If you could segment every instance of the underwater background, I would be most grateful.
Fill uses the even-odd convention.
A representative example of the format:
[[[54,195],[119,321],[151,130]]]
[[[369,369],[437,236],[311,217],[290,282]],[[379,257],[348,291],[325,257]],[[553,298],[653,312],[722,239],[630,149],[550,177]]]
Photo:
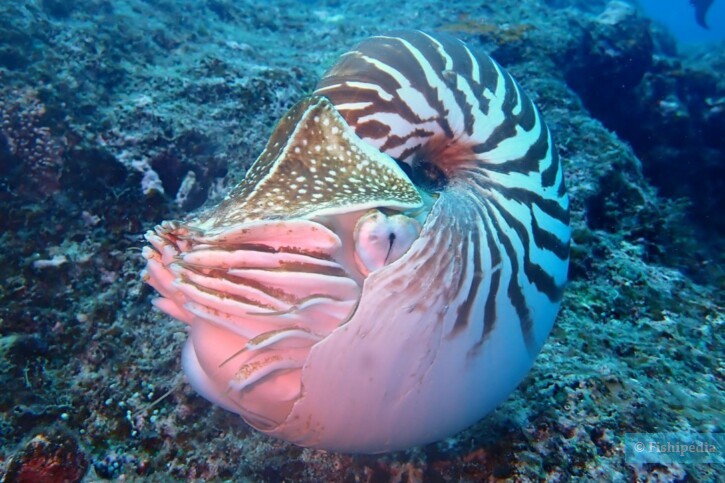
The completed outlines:
[[[722,43],[725,38],[725,4],[721,1],[712,1],[705,13],[705,22],[708,28],[704,28],[697,23],[692,2],[678,0],[638,0],[637,4],[647,16],[664,26],[676,39],[679,43],[686,47],[691,47],[698,44]],[[695,3],[707,4],[707,0],[695,0]]]
[[[489,480],[723,481],[723,464],[637,463],[626,459],[624,441],[626,433],[722,433],[725,403],[723,373],[725,186],[725,1],[715,0],[708,15],[709,32],[697,25],[689,1],[503,0],[492,2],[421,0],[415,2],[363,1],[130,0],[8,0],[0,3],[0,475],[6,481],[225,479],[236,481],[476,481]],[[528,377],[503,405],[466,431],[435,444],[380,456],[347,455],[300,448],[254,431],[237,416],[213,405],[190,389],[179,368],[186,327],[151,308],[152,290],[141,281],[143,233],[162,220],[182,218],[194,210],[217,203],[241,178],[263,148],[278,118],[307,93],[335,59],[365,37],[397,28],[418,28],[450,33],[502,63],[536,102],[552,132],[564,166],[572,207],[573,240],[569,282],[557,323]]]

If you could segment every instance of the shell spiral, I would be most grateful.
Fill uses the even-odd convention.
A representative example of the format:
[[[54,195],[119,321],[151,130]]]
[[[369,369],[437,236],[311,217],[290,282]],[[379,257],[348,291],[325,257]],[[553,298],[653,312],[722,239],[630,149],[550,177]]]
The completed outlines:
[[[384,452],[439,440],[471,425],[505,399],[525,376],[552,328],[567,277],[570,235],[568,201],[561,165],[549,131],[533,103],[500,65],[447,35],[405,31],[368,38],[342,57],[319,83],[313,95],[293,108],[281,121],[266,148],[242,182],[221,204],[187,222],[164,222],[148,235],[146,280],[160,292],[157,307],[191,326],[182,364],[194,387],[209,400],[237,413],[260,430],[304,446],[351,452]]]

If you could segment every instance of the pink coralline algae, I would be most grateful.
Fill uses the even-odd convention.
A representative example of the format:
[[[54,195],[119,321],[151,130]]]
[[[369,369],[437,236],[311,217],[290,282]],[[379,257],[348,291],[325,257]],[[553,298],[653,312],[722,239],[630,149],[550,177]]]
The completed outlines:
[[[6,476],[3,481],[22,482],[76,482],[81,480],[88,470],[89,464],[88,459],[75,440],[70,436],[58,431],[50,434],[38,434],[33,438],[11,459]]]

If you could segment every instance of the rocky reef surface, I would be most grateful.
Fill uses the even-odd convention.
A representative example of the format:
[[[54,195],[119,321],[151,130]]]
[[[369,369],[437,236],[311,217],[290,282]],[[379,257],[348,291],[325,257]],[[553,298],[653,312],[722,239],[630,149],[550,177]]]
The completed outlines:
[[[0,3],[0,343],[0,475],[7,481],[226,479],[237,481],[448,481],[515,480],[723,481],[723,466],[700,464],[631,464],[624,456],[625,433],[681,432],[722,433],[723,374],[725,154],[725,48],[682,54],[670,37],[623,2],[559,0],[435,1],[277,1],[266,4],[244,0],[104,1],[20,0]],[[440,443],[382,456],[351,456],[299,448],[253,431],[239,419],[196,395],[180,375],[179,362],[185,327],[151,309],[152,291],[140,281],[142,233],[163,219],[174,219],[217,199],[240,180],[286,109],[308,92],[332,61],[361,38],[402,26],[447,31],[493,56],[515,76],[542,110],[563,157],[572,204],[574,234],[570,282],[557,324],[528,378],[501,407],[471,428]]]

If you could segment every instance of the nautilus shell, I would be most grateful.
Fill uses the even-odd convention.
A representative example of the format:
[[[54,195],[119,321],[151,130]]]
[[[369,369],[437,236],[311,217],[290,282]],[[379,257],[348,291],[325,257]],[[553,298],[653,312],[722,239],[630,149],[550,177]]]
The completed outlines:
[[[287,113],[243,181],[217,206],[183,222],[164,222],[147,235],[145,280],[159,292],[155,307],[189,325],[189,338],[183,352],[183,367],[193,387],[210,401],[236,413],[257,429],[303,446],[347,452],[378,453],[440,440],[474,423],[506,398],[526,374],[554,324],[567,274],[570,232],[567,194],[560,164],[549,131],[529,98],[498,64],[447,35],[405,31],[369,38],[339,59],[312,93]]]

